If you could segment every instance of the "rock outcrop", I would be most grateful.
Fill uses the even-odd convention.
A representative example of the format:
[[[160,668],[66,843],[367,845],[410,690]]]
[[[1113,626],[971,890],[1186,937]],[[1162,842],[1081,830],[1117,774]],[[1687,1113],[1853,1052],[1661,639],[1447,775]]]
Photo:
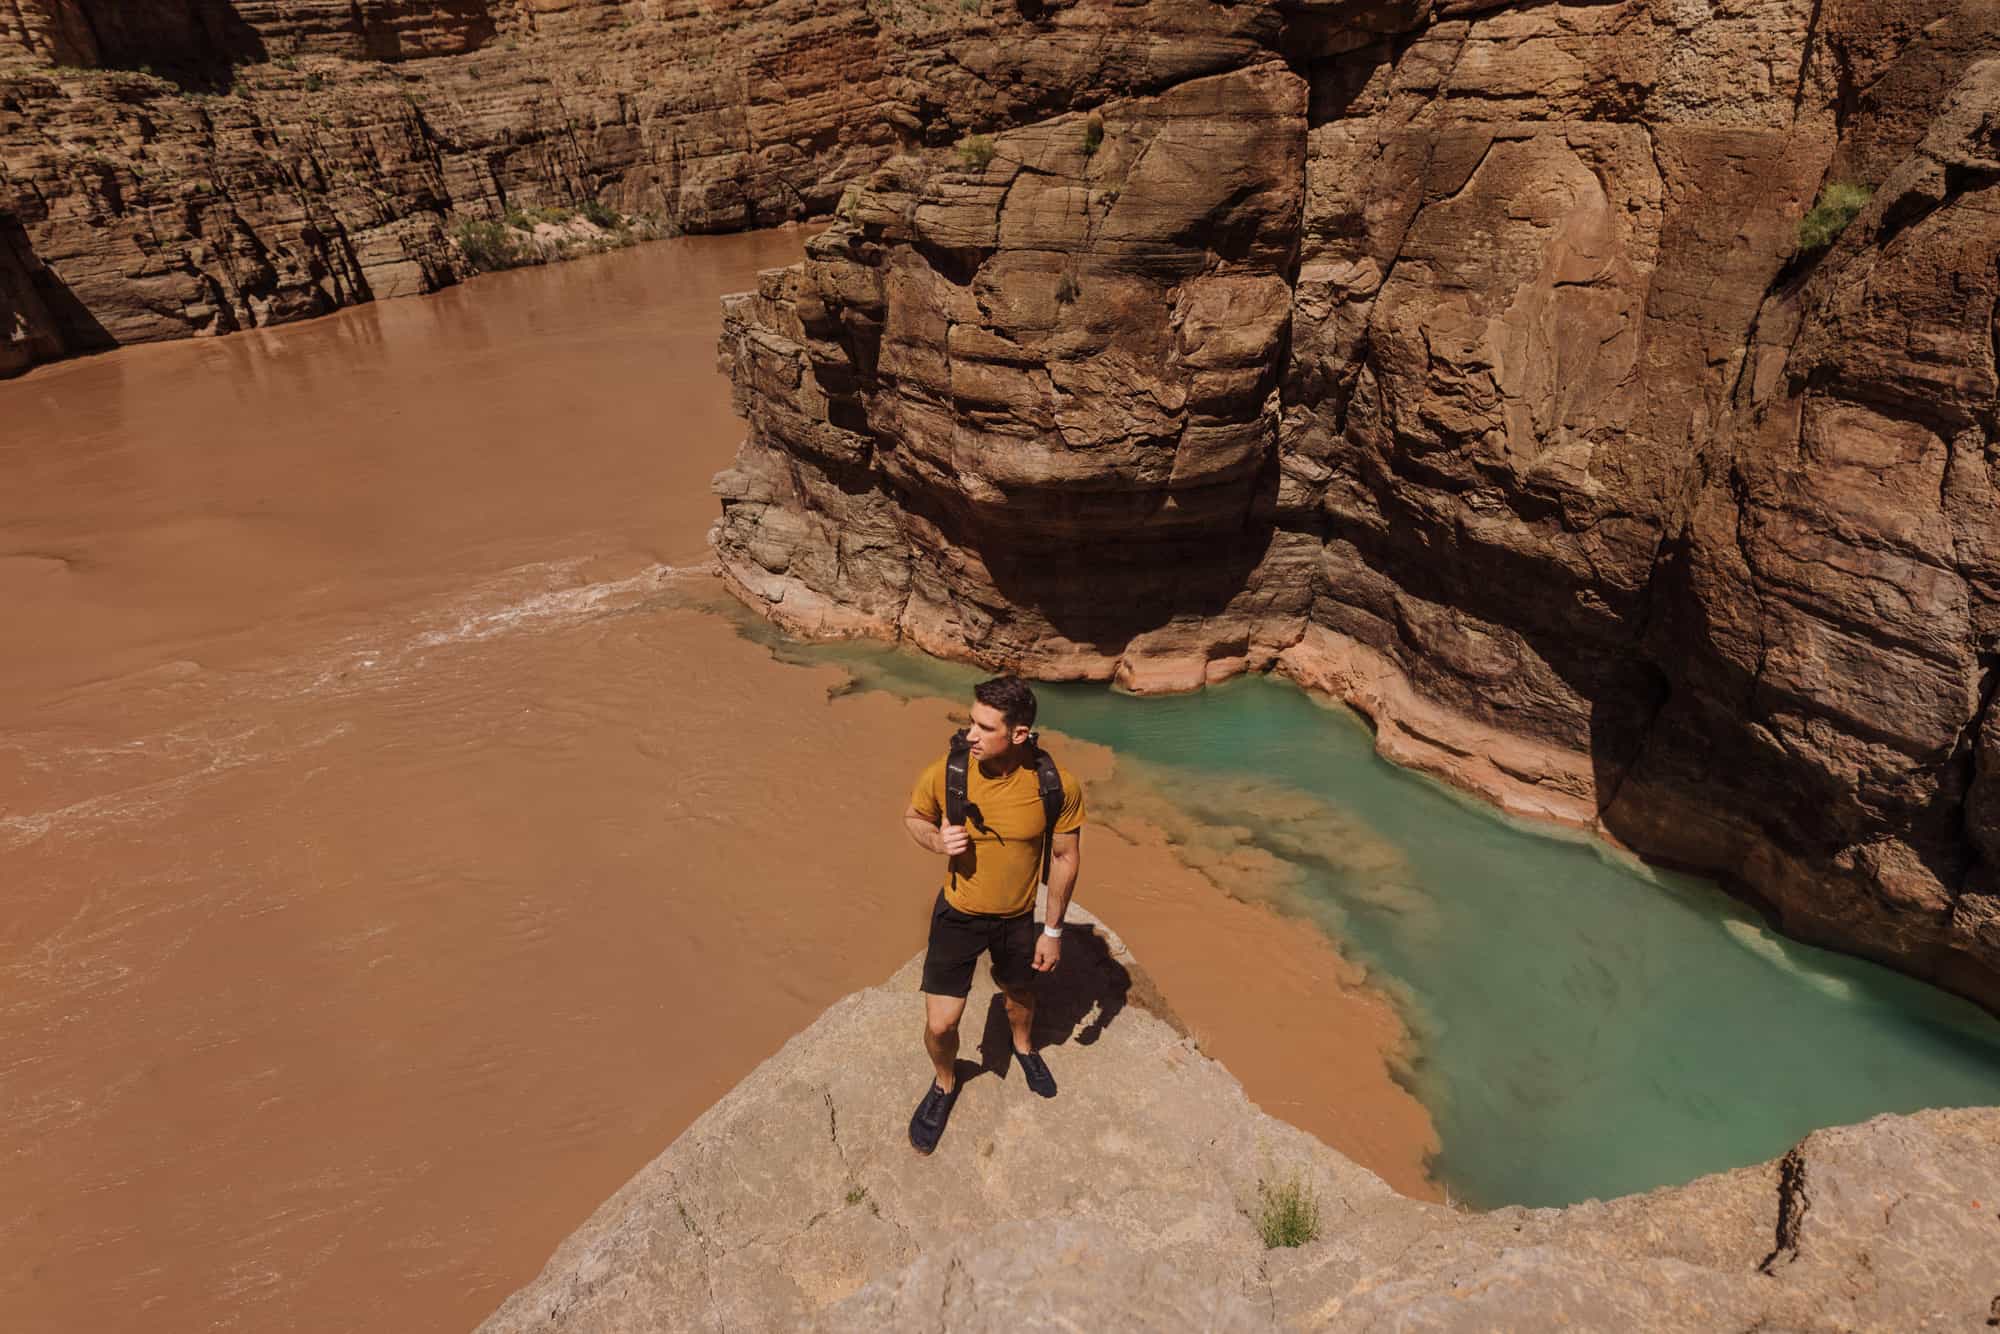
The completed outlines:
[[[751,431],[721,491],[716,545],[728,577],[749,603],[799,633],[878,635],[1047,677],[1113,677],[1137,690],[1190,688],[1245,670],[1280,669],[1369,713],[1383,751],[1530,814],[1598,828],[1649,856],[1717,873],[1763,903],[1792,934],[1877,958],[2000,1007],[2000,834],[1993,740],[1995,345],[2000,256],[2000,30],[1991,0],[1911,0],[1891,6],[1763,0],[1717,9],[1653,0],[1584,5],[1280,4],[1284,25],[1243,65],[882,166],[798,265],[727,306],[723,353]],[[1833,181],[1874,187],[1873,199],[1830,250],[1803,249],[1799,222]]]
[[[486,1334],[647,1329],[1341,1329],[1967,1329],[1989,1320],[2000,1294],[2000,1110],[1931,1112],[1813,1134],[1781,1161],[1609,1203],[1472,1215],[1403,1198],[1321,1143],[1249,1105],[1236,1081],[1186,1039],[1115,936],[1077,929],[1038,1020],[1062,1092],[1050,1103],[1032,1097],[1007,1068],[1011,1042],[983,970],[967,1015],[985,1065],[962,1064],[964,1088],[938,1153],[921,1159],[907,1145],[905,1122],[926,1075],[917,1045],[917,965],[836,1005],[711,1109],[566,1241],[541,1273],[482,1327]],[[1293,1185],[1316,1199],[1321,1234],[1298,1249],[1265,1249],[1257,1223],[1265,1191]]]
[[[654,0],[182,0],[144,6],[99,0],[0,0],[0,374],[68,352],[282,322],[374,298],[434,290],[472,271],[455,235],[462,220],[594,203],[662,230],[733,230],[831,213],[845,186],[897,153],[1245,64],[1278,30],[1273,11],[1159,0],[1026,17],[1031,6],[955,0],[774,0],[766,4],[700,5]]]

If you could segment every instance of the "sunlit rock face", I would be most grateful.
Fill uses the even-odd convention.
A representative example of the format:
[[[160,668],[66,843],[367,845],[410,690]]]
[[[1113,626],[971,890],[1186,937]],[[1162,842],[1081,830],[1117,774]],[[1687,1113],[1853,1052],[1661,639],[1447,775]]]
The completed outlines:
[[[995,136],[990,155],[894,163],[850,202],[853,222],[815,240],[805,268],[768,276],[765,291],[731,306],[726,344],[755,427],[736,470],[720,481],[729,504],[721,537],[731,572],[800,629],[900,632],[937,651],[1023,661],[1044,675],[1107,675],[1130,636],[1207,596],[1229,599],[1242,591],[1273,548],[1268,469],[1281,418],[1277,386],[1291,314],[1290,272],[1303,195],[1306,82],[1275,60]],[[1295,619],[1306,609],[1302,581],[1289,596]]]
[[[1995,438],[1994,312],[2000,239],[2000,58],[1989,8],[1965,2],[1857,6],[1762,0],[1725,10],[1636,2],[1585,6],[1288,5],[1240,66],[887,163],[843,201],[841,222],[727,310],[723,353],[750,427],[714,537],[726,573],[750,604],[802,633],[878,635],[1045,676],[1113,677],[1138,689],[1176,689],[1274,665],[1371,713],[1384,751],[1534,814],[1598,827],[1650,854],[1718,872],[1769,903],[1787,927],[2000,1002],[2000,908],[1983,865],[1997,833],[1987,712],[1994,615],[1989,457]],[[1801,251],[1798,224],[1829,181],[1875,186],[1875,197],[1830,250]],[[1081,3],[1040,20],[1050,32],[1091,8]]]
[[[60,355],[137,341],[219,333],[302,318],[375,298],[434,291],[471,271],[456,235],[461,221],[593,202],[664,231],[736,230],[832,213],[844,187],[897,154],[1234,68],[1263,57],[1281,25],[1276,10],[1178,2],[1089,6],[1033,20],[1014,4],[869,0],[791,0],[715,5],[643,0],[0,0],[0,375]]]

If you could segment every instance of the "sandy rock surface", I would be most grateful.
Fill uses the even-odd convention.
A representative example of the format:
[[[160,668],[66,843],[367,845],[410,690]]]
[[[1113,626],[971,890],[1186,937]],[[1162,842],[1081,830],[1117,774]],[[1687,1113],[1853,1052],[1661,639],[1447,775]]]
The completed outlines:
[[[844,999],[745,1080],[612,1198],[482,1327],[485,1331],[781,1328],[998,1330],[1032,1328],[1269,1330],[1278,1328],[1483,1330],[1492,1328],[1896,1330],[1978,1328],[2000,1292],[2000,1110],[1934,1112],[1813,1134],[1782,1161],[1606,1204],[1471,1215],[1398,1197],[1370,1173],[1248,1103],[1236,1081],[1180,1032],[1135,960],[1101,924],[1070,931],[1061,968],[1046,985],[1038,1032],[1061,1093],[1045,1102],[1021,1085],[996,996],[982,970],[966,1014],[962,1093],[938,1152],[922,1159],[907,1145],[906,1122],[926,1080],[915,960],[884,985]],[[1261,1184],[1296,1180],[1317,1194],[1322,1235],[1299,1249],[1266,1250],[1255,1225]]]
[[[1599,828],[1646,855],[1718,873],[1800,937],[1870,956],[2000,1006],[1993,668],[2000,629],[1991,457],[2000,434],[1994,352],[2000,257],[2000,30],[1990,0],[1915,0],[1877,7],[1766,0],[1715,10],[1627,0],[1608,5],[1296,6],[1262,62],[992,135],[990,156],[898,157],[872,176],[802,263],[728,305],[722,352],[752,430],[734,467],[716,480],[724,511],[714,542],[747,602],[801,634],[873,634],[1046,677],[1112,677],[1138,690],[1188,689],[1246,670],[1280,669],[1369,713],[1384,752],[1531,815]],[[1873,187],[1873,197],[1830,248],[1802,250],[1799,223],[1829,182]]]

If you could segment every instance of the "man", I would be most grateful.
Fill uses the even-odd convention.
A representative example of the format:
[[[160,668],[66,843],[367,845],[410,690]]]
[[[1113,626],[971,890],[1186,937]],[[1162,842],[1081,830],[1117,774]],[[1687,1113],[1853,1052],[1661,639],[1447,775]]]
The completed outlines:
[[[904,822],[912,838],[925,850],[948,857],[947,880],[934,905],[922,979],[926,1016],[924,1043],[936,1077],[910,1121],[910,1140],[919,1153],[930,1154],[941,1136],[957,1094],[958,1031],[978,955],[990,952],[994,981],[1003,994],[1016,1061],[1030,1090],[1046,1098],[1057,1095],[1054,1078],[1033,1046],[1034,974],[1053,970],[1059,961],[1063,918],[1079,872],[1083,798],[1081,786],[1061,769],[1062,803],[1054,830],[1049,832],[1030,737],[1038,706],[1032,691],[1019,679],[1008,675],[976,686],[967,735],[970,743],[964,825],[945,824],[947,759],[941,757],[919,776]],[[1038,931],[1033,916],[1045,836],[1052,838],[1045,926]]]

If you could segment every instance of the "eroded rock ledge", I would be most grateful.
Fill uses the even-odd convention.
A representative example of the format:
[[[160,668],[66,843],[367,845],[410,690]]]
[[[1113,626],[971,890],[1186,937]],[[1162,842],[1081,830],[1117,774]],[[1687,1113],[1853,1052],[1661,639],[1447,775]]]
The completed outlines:
[[[969,1076],[940,1151],[924,1160],[908,1149],[904,1123],[922,1084],[915,960],[886,984],[840,1001],[712,1108],[566,1241],[541,1273],[482,1327],[485,1332],[782,1329],[1318,1329],[1974,1329],[2000,1308],[2000,1109],[1930,1112],[1813,1134],[1781,1161],[1609,1203],[1472,1215],[1395,1196],[1377,1177],[1248,1103],[1238,1083],[1180,1032],[1132,958],[1103,926],[1075,932],[1044,1002],[1045,1038],[1062,1095],[1043,1103],[1005,1069]],[[1260,1183],[1296,1180],[1317,1192],[1323,1234],[1298,1250],[1265,1250],[1255,1225]],[[973,1051],[995,997],[983,972],[968,1011],[966,1058],[1003,1059],[1004,1021]]]
[[[1767,905],[1788,933],[1882,960],[2000,1008],[2000,734],[1990,709],[2000,634],[1995,305],[2000,298],[2000,56],[1989,2],[1922,0],[1876,5],[1757,0],[1720,9],[1649,0],[1583,5],[1295,3],[1241,65],[994,134],[986,151],[902,156],[875,173],[801,263],[727,305],[723,345],[750,434],[721,491],[717,553],[744,599],[798,633],[875,635],[1046,677],[1114,678],[1138,690],[1192,688],[1244,670],[1280,669],[1369,713],[1384,752],[1534,815],[1597,828],[1651,857],[1716,873]],[[1797,224],[1829,180],[1876,186],[1872,203],[1828,252],[1800,253]]]

